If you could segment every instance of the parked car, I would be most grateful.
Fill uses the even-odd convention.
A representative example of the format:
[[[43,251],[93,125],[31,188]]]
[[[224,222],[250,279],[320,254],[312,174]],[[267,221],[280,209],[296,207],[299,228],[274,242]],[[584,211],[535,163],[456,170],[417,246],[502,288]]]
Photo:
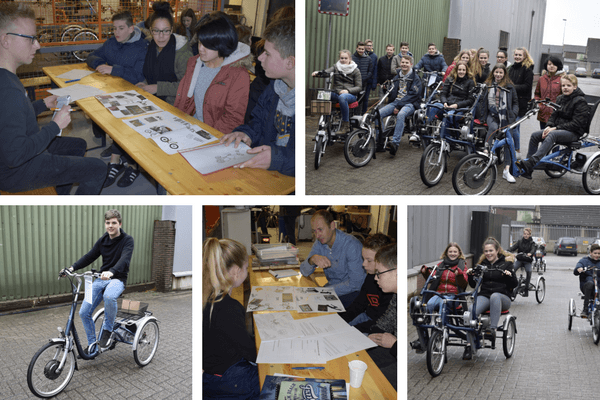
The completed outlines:
[[[591,243],[589,244],[587,250],[588,254],[590,253],[590,249],[593,244],[597,244],[600,245],[600,239],[596,239]]]
[[[575,76],[580,77],[587,77],[587,72],[586,68],[582,67],[577,67],[575,71]]]
[[[600,68],[595,68],[592,72],[592,78],[595,78],[600,79]]]
[[[555,244],[554,253],[558,255],[562,253],[573,254],[571,255],[577,256],[577,243],[575,239],[571,237],[560,237]]]

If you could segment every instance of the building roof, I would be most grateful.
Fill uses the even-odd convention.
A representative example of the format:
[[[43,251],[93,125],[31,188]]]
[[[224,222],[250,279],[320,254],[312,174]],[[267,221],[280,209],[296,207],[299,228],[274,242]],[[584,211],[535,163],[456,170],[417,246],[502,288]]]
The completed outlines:
[[[594,227],[600,227],[600,206],[539,206],[540,210],[540,219],[542,224],[555,225],[577,226]]]

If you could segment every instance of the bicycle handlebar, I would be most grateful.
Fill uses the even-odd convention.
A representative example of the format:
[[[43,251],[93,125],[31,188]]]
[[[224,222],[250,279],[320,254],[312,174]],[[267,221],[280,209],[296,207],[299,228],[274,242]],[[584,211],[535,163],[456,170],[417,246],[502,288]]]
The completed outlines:
[[[92,276],[96,278],[100,278],[101,276],[102,275],[94,270],[88,271],[81,273],[76,273],[73,271],[71,271],[67,268],[65,268],[59,272],[59,279],[64,277],[67,276],[78,277],[82,277],[88,275]]]

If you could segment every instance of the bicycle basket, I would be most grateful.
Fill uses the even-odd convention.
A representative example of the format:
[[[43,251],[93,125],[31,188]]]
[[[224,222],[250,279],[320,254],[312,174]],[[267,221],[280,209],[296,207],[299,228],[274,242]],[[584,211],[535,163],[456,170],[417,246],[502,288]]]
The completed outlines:
[[[332,102],[330,101],[316,100],[312,100],[311,103],[311,114],[325,115],[329,115],[331,114],[332,106]]]

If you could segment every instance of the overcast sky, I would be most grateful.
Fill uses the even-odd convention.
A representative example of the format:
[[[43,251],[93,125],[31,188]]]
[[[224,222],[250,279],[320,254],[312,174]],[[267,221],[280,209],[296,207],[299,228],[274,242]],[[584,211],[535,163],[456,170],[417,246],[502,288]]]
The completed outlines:
[[[543,44],[563,45],[563,30],[565,33],[565,44],[586,46],[588,37],[600,38],[600,8],[597,0],[580,0],[576,1],[570,0],[547,0],[546,15],[544,29]],[[566,31],[563,19],[567,19],[566,24]]]

